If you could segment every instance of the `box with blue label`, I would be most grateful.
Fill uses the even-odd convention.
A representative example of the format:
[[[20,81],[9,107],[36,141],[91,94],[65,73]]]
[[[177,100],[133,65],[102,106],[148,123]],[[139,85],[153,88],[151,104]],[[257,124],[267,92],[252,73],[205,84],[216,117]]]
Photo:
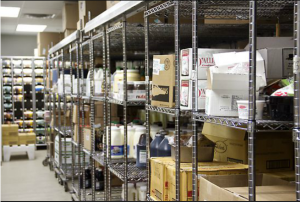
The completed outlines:
[[[152,99],[152,103],[151,101],[152,106],[162,107],[167,108],[174,108],[175,106],[175,55],[155,55],[153,61],[153,72]]]

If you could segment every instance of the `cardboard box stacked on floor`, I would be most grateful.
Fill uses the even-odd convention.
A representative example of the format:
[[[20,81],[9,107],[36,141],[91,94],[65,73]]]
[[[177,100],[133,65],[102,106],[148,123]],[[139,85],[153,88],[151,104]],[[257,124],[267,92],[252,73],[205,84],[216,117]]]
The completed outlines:
[[[36,134],[34,133],[20,133],[18,132],[19,126],[16,124],[4,124],[6,125],[2,125],[2,142],[3,146],[9,146],[28,145],[35,145],[36,143]]]

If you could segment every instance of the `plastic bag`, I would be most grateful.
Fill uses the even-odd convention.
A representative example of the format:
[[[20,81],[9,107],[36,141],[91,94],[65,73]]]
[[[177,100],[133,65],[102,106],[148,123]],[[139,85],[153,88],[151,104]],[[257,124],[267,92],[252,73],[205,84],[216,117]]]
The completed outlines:
[[[294,96],[294,85],[293,83],[289,85],[274,92],[271,96],[281,97]]]

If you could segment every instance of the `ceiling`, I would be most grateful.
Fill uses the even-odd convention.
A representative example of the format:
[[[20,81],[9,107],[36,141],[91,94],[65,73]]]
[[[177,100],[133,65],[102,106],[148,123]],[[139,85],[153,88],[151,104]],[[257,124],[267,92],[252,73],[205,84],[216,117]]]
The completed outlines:
[[[38,33],[22,32],[16,32],[17,24],[47,25],[45,32],[62,32],[62,12],[65,1],[1,1],[1,6],[21,7],[20,12],[18,18],[1,18],[1,34],[18,35],[35,35]],[[28,18],[23,14],[55,14],[55,17],[52,19],[32,19]],[[72,3],[77,3],[76,1]]]

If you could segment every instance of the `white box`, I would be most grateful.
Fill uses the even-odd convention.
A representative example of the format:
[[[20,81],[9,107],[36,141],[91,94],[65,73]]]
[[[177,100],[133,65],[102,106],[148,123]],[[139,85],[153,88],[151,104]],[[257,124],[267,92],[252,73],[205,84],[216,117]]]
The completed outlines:
[[[182,80],[181,83],[181,89],[180,104],[180,108],[183,110],[192,110],[193,108],[193,103],[192,96],[194,92],[193,93],[192,84],[192,80]],[[204,110],[205,108],[206,96],[207,84],[207,80],[198,80],[198,110]]]
[[[239,51],[240,50],[224,49],[198,49],[198,70],[198,79],[201,80],[206,80],[207,78],[206,72],[209,67],[215,65],[213,54],[227,52]],[[191,80],[193,76],[192,77],[193,61],[192,52],[192,48],[188,48],[190,49],[185,49],[181,51],[181,79],[184,80]]]
[[[206,105],[205,109],[207,115],[216,116],[234,117],[238,117],[238,113],[237,100],[245,100],[249,99],[249,75],[245,74],[215,73],[214,71],[218,67],[211,67],[208,72],[208,89],[206,92]],[[258,95],[258,91],[261,87],[265,86],[265,82],[263,77],[257,75],[257,97]]]
[[[294,58],[293,48],[266,48],[268,49],[263,49],[259,50],[259,52],[263,58],[265,62],[266,70],[266,75],[267,79],[278,79],[287,78],[293,76],[293,56]]]

